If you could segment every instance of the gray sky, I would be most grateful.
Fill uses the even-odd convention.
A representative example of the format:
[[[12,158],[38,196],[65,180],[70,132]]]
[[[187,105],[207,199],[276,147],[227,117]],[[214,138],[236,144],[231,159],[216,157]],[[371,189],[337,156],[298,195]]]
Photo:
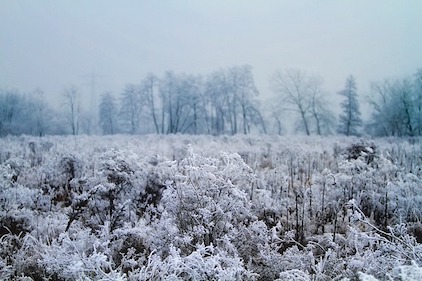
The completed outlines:
[[[269,93],[269,78],[275,69],[298,68],[323,76],[325,89],[332,93],[340,90],[349,74],[355,75],[361,95],[368,94],[369,81],[377,81],[386,78],[400,78],[413,73],[422,66],[422,1],[354,0],[335,1],[321,0],[279,0],[269,1],[235,0],[111,1],[98,0],[82,1],[25,1],[0,0],[0,88],[14,87],[24,92],[39,87],[50,97],[62,96],[64,87],[74,85],[89,94],[91,72],[98,74],[96,88],[98,93],[109,89],[117,95],[127,83],[136,83],[150,71],[160,76],[166,70],[196,74],[206,74],[218,69],[234,65],[248,64],[252,66],[257,86],[263,96]]]

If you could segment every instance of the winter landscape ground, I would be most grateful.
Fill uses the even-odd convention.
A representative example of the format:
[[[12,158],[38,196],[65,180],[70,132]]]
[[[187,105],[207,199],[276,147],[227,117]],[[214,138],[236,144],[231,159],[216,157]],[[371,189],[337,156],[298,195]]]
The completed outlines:
[[[221,136],[157,135],[142,136],[6,137],[0,140],[0,280],[397,280],[422,280],[422,138],[402,138],[364,139],[340,137]]]

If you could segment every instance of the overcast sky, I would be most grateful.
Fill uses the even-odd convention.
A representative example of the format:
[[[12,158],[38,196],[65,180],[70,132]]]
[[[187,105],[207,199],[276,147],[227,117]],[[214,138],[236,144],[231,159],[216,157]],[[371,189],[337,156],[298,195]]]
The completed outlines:
[[[361,95],[367,94],[370,81],[377,81],[386,78],[400,78],[413,73],[422,66],[422,1],[354,0],[335,1],[315,0],[285,0],[263,1],[235,0],[111,1],[98,0],[82,1],[24,1],[0,0],[0,88],[17,88],[24,93],[40,86],[49,97],[62,96],[64,87],[74,85],[89,94],[91,73],[96,73],[96,92],[108,90],[118,94],[127,83],[137,83],[150,71],[160,76],[166,70],[196,74],[206,74],[218,69],[236,65],[248,64],[252,66],[257,86],[263,96],[269,93],[269,78],[274,70],[294,67],[323,76],[325,90],[334,93],[341,89],[348,75],[355,75]]]

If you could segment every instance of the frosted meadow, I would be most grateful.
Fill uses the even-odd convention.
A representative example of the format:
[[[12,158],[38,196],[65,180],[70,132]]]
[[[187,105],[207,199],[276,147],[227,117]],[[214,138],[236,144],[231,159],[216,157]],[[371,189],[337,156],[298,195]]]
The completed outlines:
[[[8,137],[0,139],[0,215],[1,221],[0,278],[4,280],[288,280],[350,280],[372,278],[383,280],[415,280],[422,277],[422,236],[421,213],[422,199],[421,142],[419,138],[398,139],[394,138],[370,139],[338,137],[222,136],[154,135],[134,136],[25,137]]]
[[[0,1],[0,280],[40,281],[49,280],[263,280],[422,280],[422,58],[420,33],[422,1],[279,1],[117,1],[92,0],[88,1]]]

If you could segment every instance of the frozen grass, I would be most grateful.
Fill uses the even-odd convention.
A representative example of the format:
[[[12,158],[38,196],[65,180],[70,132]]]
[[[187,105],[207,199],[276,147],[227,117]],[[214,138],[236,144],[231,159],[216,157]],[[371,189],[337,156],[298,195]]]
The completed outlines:
[[[420,243],[422,239],[422,164],[421,139],[378,139],[259,136],[233,136],[146,135],[142,136],[18,137],[0,138],[0,279],[27,280],[55,279],[60,280],[144,280],[155,279],[178,280],[283,280],[298,278],[302,280],[328,280],[377,278],[383,280],[409,280],[421,278],[422,250]]]

